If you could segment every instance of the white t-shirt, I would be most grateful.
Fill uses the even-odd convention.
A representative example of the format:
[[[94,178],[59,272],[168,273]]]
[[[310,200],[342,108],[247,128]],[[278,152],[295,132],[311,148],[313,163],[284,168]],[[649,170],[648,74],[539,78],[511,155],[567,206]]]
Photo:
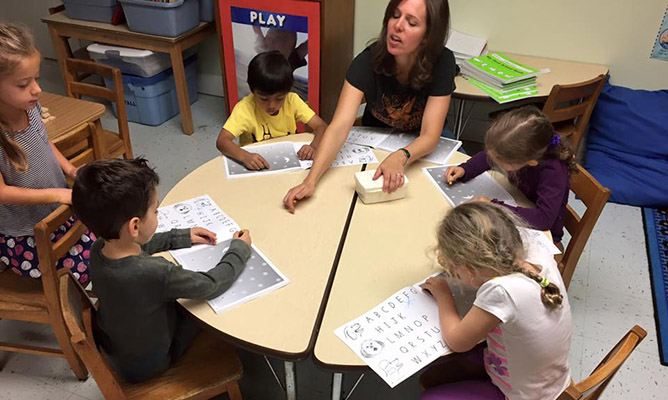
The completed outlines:
[[[540,296],[540,284],[520,273],[498,277],[484,283],[477,292],[474,305],[496,316],[501,322],[486,338],[488,346],[484,356],[485,369],[495,385],[499,387],[508,399],[541,399],[549,400],[557,398],[570,383],[570,372],[568,360],[572,329],[571,312],[564,284],[552,255],[547,252],[534,251],[527,261],[542,267],[541,276],[558,286],[563,296],[563,302],[561,307],[551,310],[542,303]]]

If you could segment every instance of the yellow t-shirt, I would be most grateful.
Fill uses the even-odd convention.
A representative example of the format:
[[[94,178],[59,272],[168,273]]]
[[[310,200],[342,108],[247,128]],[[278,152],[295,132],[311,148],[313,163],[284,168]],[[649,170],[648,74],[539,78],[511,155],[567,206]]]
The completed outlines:
[[[246,134],[250,134],[254,136],[255,141],[261,141],[265,139],[280,137],[295,133],[297,129],[296,122],[307,123],[316,113],[296,94],[291,92],[287,95],[283,105],[276,116],[272,116],[268,114],[263,110],[255,107],[254,93],[252,93],[246,96],[236,104],[231,114],[225,123],[223,128],[231,133],[236,137]],[[247,144],[242,140],[242,145]]]

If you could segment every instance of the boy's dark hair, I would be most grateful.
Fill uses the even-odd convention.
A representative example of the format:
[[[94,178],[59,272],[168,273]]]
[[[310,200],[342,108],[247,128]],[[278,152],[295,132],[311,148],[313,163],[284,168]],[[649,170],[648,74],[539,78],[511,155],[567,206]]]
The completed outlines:
[[[116,159],[95,161],[81,168],[78,172],[72,189],[72,203],[75,214],[98,236],[107,239],[118,239],[121,226],[134,217],[143,218],[147,213],[152,194],[159,182],[159,178],[156,172],[147,165],[147,160],[141,157],[131,160],[124,160]]]
[[[269,95],[277,93],[286,93],[290,91],[294,80],[291,66],[286,58],[279,51],[271,51],[257,54],[248,65],[247,82],[252,92],[258,92],[262,94]]]

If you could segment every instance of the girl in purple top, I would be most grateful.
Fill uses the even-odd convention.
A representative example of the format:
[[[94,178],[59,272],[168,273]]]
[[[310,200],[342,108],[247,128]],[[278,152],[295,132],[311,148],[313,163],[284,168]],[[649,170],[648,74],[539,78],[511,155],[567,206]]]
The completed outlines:
[[[466,163],[448,168],[445,173],[446,180],[451,184],[459,180],[465,182],[492,168],[496,167],[506,173],[510,182],[519,188],[526,197],[535,204],[535,208],[515,207],[493,199],[481,198],[477,199],[503,204],[525,220],[532,228],[540,230],[550,230],[555,243],[560,243],[563,235],[564,214],[568,200],[569,186],[569,174],[575,171],[575,162],[573,153],[567,141],[556,134],[552,125],[542,112],[531,105],[509,111],[492,123],[485,136],[485,150],[475,155]]]

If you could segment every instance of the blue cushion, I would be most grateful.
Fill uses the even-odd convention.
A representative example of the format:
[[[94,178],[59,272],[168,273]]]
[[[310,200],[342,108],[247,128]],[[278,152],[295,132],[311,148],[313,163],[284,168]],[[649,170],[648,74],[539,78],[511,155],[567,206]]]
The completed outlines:
[[[612,190],[610,201],[640,206],[668,206],[668,90],[653,91],[637,90],[610,85],[607,81],[590,120],[589,134],[587,138],[586,169],[603,185]]]

